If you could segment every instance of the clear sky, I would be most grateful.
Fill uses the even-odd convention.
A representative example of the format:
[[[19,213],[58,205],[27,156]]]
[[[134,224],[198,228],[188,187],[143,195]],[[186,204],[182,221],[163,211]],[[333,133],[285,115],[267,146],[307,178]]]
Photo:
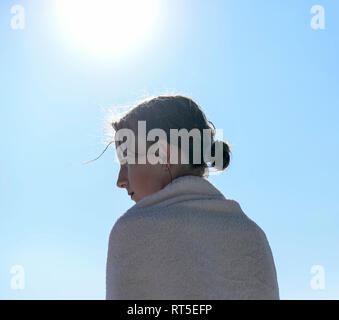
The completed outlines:
[[[231,166],[222,174],[208,178],[227,198],[238,201],[244,212],[265,231],[274,255],[282,299],[339,299],[339,226],[338,183],[339,134],[338,130],[339,108],[338,90],[339,2],[334,0],[279,0],[275,1],[259,0],[159,0],[154,8],[119,13],[108,30],[98,19],[98,13],[105,12],[106,21],[111,18],[107,10],[57,7],[55,0],[2,0],[0,4],[1,169],[0,192],[0,299],[104,299],[106,257],[109,233],[116,219],[134,204],[125,191],[115,187],[119,168],[112,147],[97,161],[85,166],[74,165],[95,158],[105,148],[105,116],[111,107],[131,104],[150,95],[176,93],[188,95],[199,104],[216,127],[223,130],[223,138],[231,144],[233,155]],[[325,11],[325,29],[312,29],[312,5],[321,5]],[[16,4],[24,7],[24,29],[13,29],[11,7]],[[323,266],[325,288],[316,290],[311,287],[313,265]],[[24,269],[24,289],[16,289],[11,287],[13,265]],[[144,20],[150,21],[149,25],[141,27]]]

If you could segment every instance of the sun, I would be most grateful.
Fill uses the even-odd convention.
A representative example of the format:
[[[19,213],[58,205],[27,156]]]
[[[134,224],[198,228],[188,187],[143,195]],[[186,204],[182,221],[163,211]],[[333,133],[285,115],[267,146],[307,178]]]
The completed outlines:
[[[152,32],[157,14],[157,10],[158,0],[57,0],[55,3],[55,8],[54,12],[63,29],[64,36],[68,41],[70,45],[79,47],[90,52],[98,54],[121,54],[142,43],[148,35]]]

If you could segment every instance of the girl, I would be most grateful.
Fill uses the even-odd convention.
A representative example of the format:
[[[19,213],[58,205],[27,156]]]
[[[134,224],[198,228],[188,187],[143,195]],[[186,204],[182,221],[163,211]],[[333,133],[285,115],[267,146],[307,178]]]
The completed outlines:
[[[246,216],[237,202],[226,198],[207,178],[210,168],[215,167],[219,170],[225,170],[230,162],[230,147],[225,141],[215,141],[215,128],[198,105],[188,97],[176,95],[148,99],[137,105],[118,121],[111,123],[116,132],[125,130],[134,133],[135,139],[145,143],[147,157],[138,158],[136,162],[128,161],[121,163],[117,186],[124,189],[136,204],[119,217],[112,228],[109,239],[106,270],[106,299],[133,299],[137,300],[150,299],[196,300],[213,299],[279,299],[278,285],[275,267],[270,247],[265,235],[258,225]],[[174,162],[169,155],[172,151],[171,129],[184,129],[201,133],[207,129],[211,131],[208,151],[202,141],[199,148],[189,139],[187,156],[188,162],[180,160],[184,152],[181,139],[177,146],[180,161]],[[147,136],[153,129],[160,129],[166,133],[165,148],[167,161],[154,163],[147,153],[155,142],[145,141],[138,129],[138,125],[144,121]],[[128,144],[127,154],[146,155],[132,144]],[[217,150],[221,151],[222,161],[217,167],[215,158]],[[122,145],[122,140],[115,140],[117,151]],[[202,156],[200,162],[194,161],[194,153]],[[210,154],[214,161],[210,162],[206,161],[205,154]]]

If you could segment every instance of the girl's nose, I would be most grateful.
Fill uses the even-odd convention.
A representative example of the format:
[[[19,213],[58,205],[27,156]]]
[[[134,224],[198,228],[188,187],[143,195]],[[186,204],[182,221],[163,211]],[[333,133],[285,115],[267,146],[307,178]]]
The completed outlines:
[[[119,173],[119,175],[117,181],[117,187],[122,188],[126,188],[127,190],[128,185],[128,181],[126,172],[126,168],[122,167],[121,166]]]

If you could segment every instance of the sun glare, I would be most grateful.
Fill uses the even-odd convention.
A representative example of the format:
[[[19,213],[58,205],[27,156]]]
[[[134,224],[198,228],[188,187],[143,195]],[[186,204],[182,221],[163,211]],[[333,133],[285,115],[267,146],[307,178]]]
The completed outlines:
[[[142,43],[152,30],[157,12],[157,0],[55,0],[56,9],[55,13],[64,30],[65,36],[71,44],[97,54],[120,54]]]

